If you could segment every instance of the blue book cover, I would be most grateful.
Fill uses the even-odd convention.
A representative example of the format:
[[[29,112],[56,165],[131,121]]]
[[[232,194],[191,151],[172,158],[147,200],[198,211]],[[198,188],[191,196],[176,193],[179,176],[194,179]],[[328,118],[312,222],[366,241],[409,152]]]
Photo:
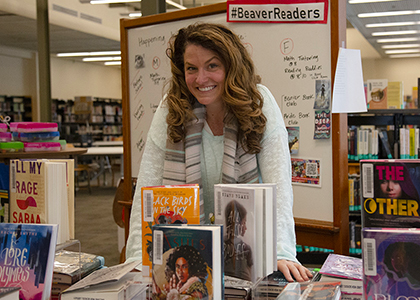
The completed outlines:
[[[55,251],[57,236],[58,225],[36,224],[23,224],[1,223],[0,228],[0,287],[20,287],[19,296],[19,300],[45,300],[50,298]]]
[[[159,299],[182,299],[185,297],[192,297],[195,299],[223,299],[223,266],[222,225],[155,225],[153,228],[153,266],[152,270],[153,284],[153,296]]]
[[[407,299],[417,299],[420,295],[420,229],[414,228],[407,229],[385,228],[363,228],[363,293],[365,299],[374,300],[384,299],[388,300]]]

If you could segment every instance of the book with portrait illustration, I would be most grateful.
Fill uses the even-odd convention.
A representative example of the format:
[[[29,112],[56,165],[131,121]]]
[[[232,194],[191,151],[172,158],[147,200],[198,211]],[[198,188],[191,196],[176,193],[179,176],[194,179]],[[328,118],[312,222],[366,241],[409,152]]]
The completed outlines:
[[[388,109],[388,102],[387,98],[388,92],[388,80],[386,79],[370,79],[372,80],[367,80],[367,105],[369,110],[372,109]]]
[[[275,193],[276,189],[274,184],[217,184],[214,186],[215,200],[215,224],[223,224],[224,232],[224,254],[225,274],[231,276],[251,281],[254,283],[260,278],[270,274],[276,269],[276,208]]]
[[[153,295],[153,299],[182,299],[192,297],[195,299],[224,299],[223,295],[224,291],[223,280],[223,248],[222,225],[190,225],[186,224],[182,225],[170,224],[172,225],[153,225],[153,268],[152,273]]]
[[[361,182],[361,205],[362,227],[378,227],[399,228],[420,227],[420,210],[419,206],[420,174],[420,160],[396,160],[363,160],[360,162]]]
[[[200,199],[199,194],[199,188],[198,184],[187,184],[185,185],[172,185],[144,187],[141,188],[142,200],[142,257],[142,271],[145,276],[151,276],[152,260],[152,226],[156,224],[198,224],[203,223],[204,218],[203,207],[203,203]]]
[[[0,251],[1,255],[0,266],[1,274],[0,287],[19,287],[19,299],[24,300],[30,300],[34,299],[45,300],[50,299],[53,272],[53,268],[58,230],[58,225],[54,224],[26,224],[0,223]]]
[[[363,228],[363,291],[364,299],[385,299],[389,300],[406,299],[418,299],[420,295],[420,229],[416,228]]]

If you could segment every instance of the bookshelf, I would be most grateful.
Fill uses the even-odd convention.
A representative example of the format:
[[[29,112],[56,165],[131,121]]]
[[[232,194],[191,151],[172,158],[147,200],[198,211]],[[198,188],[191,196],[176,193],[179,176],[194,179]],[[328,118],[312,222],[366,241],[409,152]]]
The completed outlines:
[[[9,116],[11,122],[25,122],[32,121],[32,101],[31,97],[25,96],[6,96],[2,95],[4,96],[0,96],[0,110],[1,114],[5,116]]]
[[[385,109],[381,110],[371,110],[364,113],[348,114],[348,126],[373,125],[378,128],[390,128],[389,132],[389,136],[392,136],[392,140],[388,141],[393,149],[394,157],[396,152],[398,156],[393,158],[399,158],[398,152],[399,154],[400,134],[399,129],[406,125],[415,125],[420,124],[420,109]],[[352,240],[352,233],[354,238],[360,235],[361,225],[361,214],[359,209],[352,211],[350,208],[349,213],[349,229],[350,243]],[[348,161],[348,167],[349,181],[353,174],[360,174],[359,165],[359,161]],[[351,186],[349,182],[349,199],[351,198]],[[351,250],[352,247],[350,245],[350,254],[354,254]],[[380,150],[382,148],[381,141],[379,145]],[[387,158],[382,155],[379,159]]]

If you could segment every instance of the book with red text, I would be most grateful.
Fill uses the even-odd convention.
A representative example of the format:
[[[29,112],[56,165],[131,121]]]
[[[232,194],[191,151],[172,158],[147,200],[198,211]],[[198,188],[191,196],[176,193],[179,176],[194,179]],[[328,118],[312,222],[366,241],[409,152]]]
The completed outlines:
[[[397,228],[420,227],[420,199],[419,195],[420,185],[420,161],[412,159],[410,160],[391,159],[389,160],[362,160],[360,164],[362,201],[361,205],[362,227],[380,227]]]
[[[172,185],[162,186],[142,187],[142,241],[142,271],[144,276],[151,276],[152,262],[152,226],[156,224],[199,224],[204,220],[203,207],[203,203],[199,196],[199,184],[187,184],[185,185]]]
[[[224,291],[223,282],[223,260],[222,225],[172,225],[157,225],[153,226],[153,274],[152,278],[153,290],[153,299],[224,299],[223,295]]]
[[[19,299],[24,300],[31,300],[33,299],[46,300],[50,298],[55,251],[57,239],[58,226],[53,224],[24,224],[0,223],[0,253],[2,254],[0,262],[1,275],[0,286],[5,287],[19,287]]]
[[[10,162],[10,219],[11,223],[16,223],[59,224],[57,243],[63,243],[70,239],[70,220],[71,216],[68,201],[68,188],[67,184],[69,177],[68,164],[62,161],[46,160],[17,159]]]

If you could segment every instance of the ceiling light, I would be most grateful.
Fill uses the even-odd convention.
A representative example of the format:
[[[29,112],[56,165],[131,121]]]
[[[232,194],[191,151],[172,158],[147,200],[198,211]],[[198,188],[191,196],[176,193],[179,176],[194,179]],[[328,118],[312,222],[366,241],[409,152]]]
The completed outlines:
[[[92,56],[111,55],[121,55],[121,51],[101,51],[97,52],[82,52],[64,53],[58,53],[57,56],[60,57],[68,57],[87,56]]]
[[[186,7],[179,4],[171,0],[166,0],[166,3],[170,5],[174,6],[180,9],[187,9]]]
[[[128,16],[131,17],[141,17],[142,15],[142,13],[141,12],[138,12],[134,13],[129,13]]]
[[[103,64],[108,66],[111,65],[121,65],[121,61],[109,61],[107,62],[106,62]]]
[[[387,49],[405,48],[413,48],[420,47],[420,44],[397,44],[395,45],[384,45],[380,48]]]
[[[412,21],[414,22],[398,22],[382,23],[378,23],[366,24],[365,27],[370,28],[384,27],[401,26],[408,26],[413,25],[420,24],[420,22],[416,22]]]
[[[409,15],[420,14],[420,10],[409,10],[407,11],[391,11],[383,12],[367,13],[363,13],[356,15],[360,18],[375,17],[397,16],[404,15]]]
[[[420,57],[420,53],[418,54],[406,54],[394,55],[390,55],[389,58],[407,58]]]
[[[121,56],[117,56],[115,57],[95,57],[83,58],[83,61],[114,61],[121,60]]]
[[[137,2],[141,2],[141,0],[91,0],[90,3],[91,4],[103,4],[120,3],[126,3]]]
[[[405,35],[416,34],[420,32],[420,31],[416,30],[407,30],[405,31],[390,31],[378,32],[374,32],[373,31],[372,36],[378,36],[395,35]]]
[[[384,2],[397,1],[402,1],[400,0],[349,0],[348,2],[349,4],[353,4],[370,3]]]
[[[377,43],[387,43],[402,42],[406,42],[419,41],[420,39],[420,38],[412,37],[414,38],[402,38],[386,39],[379,39],[378,38]]]
[[[388,50],[384,52],[387,54],[399,54],[416,53],[420,53],[420,49],[405,49],[401,50]]]

